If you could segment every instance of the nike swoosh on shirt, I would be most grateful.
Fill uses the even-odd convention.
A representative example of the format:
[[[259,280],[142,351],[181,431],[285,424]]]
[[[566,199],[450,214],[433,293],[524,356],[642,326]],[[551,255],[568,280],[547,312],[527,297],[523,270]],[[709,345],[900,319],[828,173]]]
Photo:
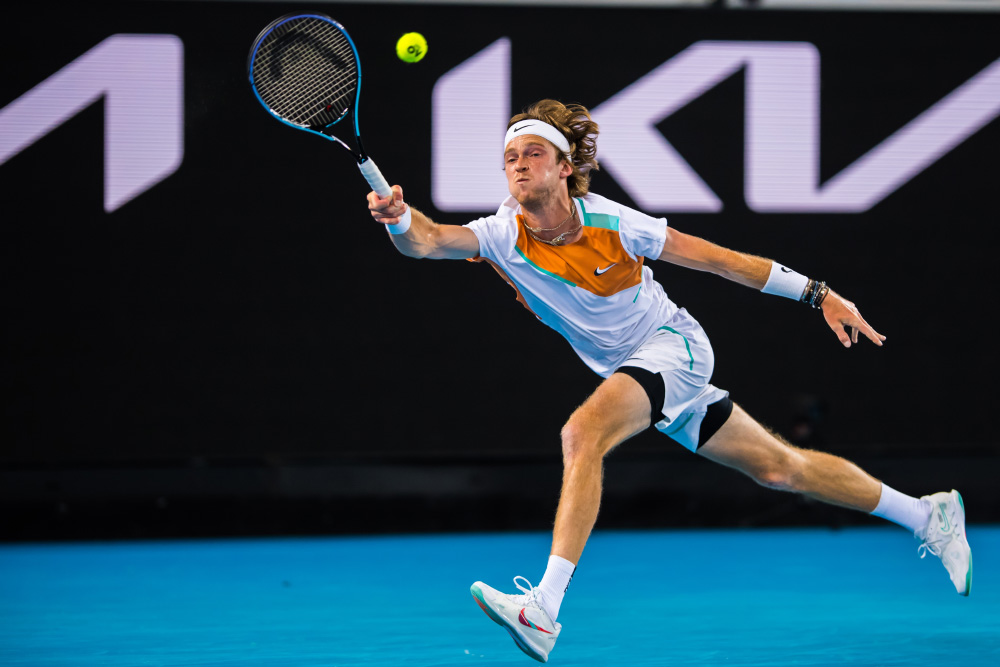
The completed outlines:
[[[618,263],[614,263],[603,269],[602,270],[599,266],[596,270],[595,268],[594,274],[595,276],[599,276],[601,275],[617,264]]]

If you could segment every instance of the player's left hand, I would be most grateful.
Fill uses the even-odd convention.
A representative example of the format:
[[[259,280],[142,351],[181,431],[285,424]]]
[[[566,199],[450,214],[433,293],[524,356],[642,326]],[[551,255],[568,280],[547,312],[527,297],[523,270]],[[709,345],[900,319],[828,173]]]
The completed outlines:
[[[845,299],[831,289],[823,301],[821,307],[825,320],[845,347],[849,348],[852,343],[857,343],[860,332],[877,345],[881,347],[886,337],[875,331],[863,318],[854,303]],[[846,329],[850,329],[849,335]]]

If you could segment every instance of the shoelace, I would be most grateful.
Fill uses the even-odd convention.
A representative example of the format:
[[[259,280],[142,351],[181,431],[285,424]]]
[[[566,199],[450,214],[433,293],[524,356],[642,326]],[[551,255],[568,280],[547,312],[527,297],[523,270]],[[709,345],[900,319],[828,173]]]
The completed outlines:
[[[537,598],[536,590],[533,586],[531,582],[522,576],[518,575],[513,578],[516,587],[524,593],[523,595],[512,596],[512,598],[518,599],[517,603],[526,605],[529,604],[540,608]],[[518,581],[519,579],[524,581],[527,585],[527,588],[523,587]]]
[[[922,544],[918,546],[918,553],[921,559],[925,558],[927,551],[940,558],[943,551],[943,544],[946,543],[942,540],[938,540],[933,542],[929,542],[925,540]]]
[[[918,546],[918,553],[923,560],[928,552],[940,558],[942,555],[944,548],[958,533],[956,531],[942,539],[938,539],[931,541],[927,539],[926,534],[922,539],[922,544]],[[915,533],[915,536],[920,537],[919,533]]]

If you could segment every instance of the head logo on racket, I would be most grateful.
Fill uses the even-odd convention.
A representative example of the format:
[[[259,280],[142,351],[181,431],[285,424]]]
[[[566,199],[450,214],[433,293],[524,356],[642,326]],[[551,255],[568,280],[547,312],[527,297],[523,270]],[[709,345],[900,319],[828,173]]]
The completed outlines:
[[[343,26],[325,14],[289,14],[275,20],[264,29],[253,43],[248,59],[248,74],[251,87],[258,101],[274,118],[296,129],[307,131],[338,143],[354,157],[362,173],[374,191],[382,197],[390,196],[392,191],[376,165],[365,152],[361,139],[358,118],[358,103],[361,79],[361,71],[357,49]],[[332,133],[332,128],[348,116],[353,116],[354,149]]]

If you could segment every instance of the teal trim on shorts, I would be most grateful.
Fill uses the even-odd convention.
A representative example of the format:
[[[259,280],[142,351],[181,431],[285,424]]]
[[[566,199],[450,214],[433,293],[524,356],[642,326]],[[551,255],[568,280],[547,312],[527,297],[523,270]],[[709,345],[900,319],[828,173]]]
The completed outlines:
[[[693,370],[694,361],[689,342],[687,338],[682,334],[675,330],[667,326],[662,326],[657,330],[666,330],[677,335],[681,336],[685,343],[687,351],[689,355],[690,361],[689,370]]]
[[[606,214],[591,214],[587,212],[584,203],[582,199],[579,198],[575,200],[579,202],[583,215],[583,226],[606,229],[615,231],[619,231],[619,217]]]
[[[515,249],[525,262],[538,271],[570,286],[576,287],[576,284],[561,277],[556,274],[542,268],[530,260],[523,252],[520,248],[515,245]]]
[[[688,413],[687,418],[673,429],[664,433],[666,434],[664,435],[671,436],[677,433],[683,429],[692,418],[694,415],[693,411],[692,413]]]

